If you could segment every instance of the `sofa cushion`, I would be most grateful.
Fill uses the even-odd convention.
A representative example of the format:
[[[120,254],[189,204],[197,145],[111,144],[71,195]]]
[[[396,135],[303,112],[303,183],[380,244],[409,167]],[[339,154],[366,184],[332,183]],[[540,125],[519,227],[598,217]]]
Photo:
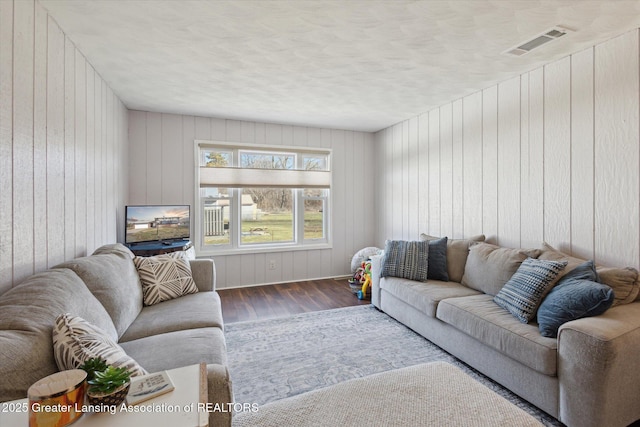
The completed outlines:
[[[190,260],[189,262],[194,281],[200,292],[212,291],[216,291],[216,280],[215,265],[212,259],[198,259],[194,260]]]
[[[107,244],[103,245],[95,250],[92,255],[107,254],[117,253],[128,259],[133,259],[135,256],[131,250],[126,246],[120,243],[113,243],[111,244]]]
[[[141,280],[143,292],[143,301],[144,305],[148,306],[198,292],[198,289],[192,276],[189,262],[181,251],[168,254],[147,257],[135,257],[133,260]]]
[[[640,285],[638,271],[632,268],[617,268],[597,267],[597,271],[599,277],[598,281],[611,287],[614,293],[614,301],[613,306],[625,304],[635,301],[640,300]],[[552,260],[567,260],[568,264],[564,271],[559,276],[561,277],[571,271],[579,265],[585,262],[585,260],[568,255],[554,248],[547,243],[543,243],[542,248],[542,252],[538,258]]]
[[[547,243],[543,242],[540,255],[536,258],[544,260],[561,261],[566,261],[567,265],[564,270],[560,273],[558,277],[560,278],[574,269],[578,266],[582,264],[588,260],[575,257],[571,256],[560,251],[556,249]]]
[[[507,356],[545,375],[557,375],[557,340],[541,336],[535,323],[521,323],[516,318],[493,302],[492,296],[483,294],[442,300],[438,306],[436,317],[472,337]]]
[[[468,238],[470,239],[448,239],[447,244],[447,268],[448,280],[460,283],[462,279],[464,272],[470,245],[476,242],[482,242],[486,239],[484,235],[479,235]],[[420,235],[420,240],[435,240],[440,238],[431,236],[424,233]]]
[[[534,318],[538,308],[542,300],[554,284],[559,272],[566,268],[567,261],[559,261],[539,260],[531,258],[527,258],[520,266],[516,272],[494,298],[496,303],[508,311],[523,323],[527,323]]]
[[[150,306],[144,307],[140,314],[121,338],[120,343],[154,335],[181,330],[211,327],[223,328],[223,322],[220,298],[216,292],[199,292]]]
[[[444,299],[449,298],[473,295],[479,294],[479,292],[454,282],[435,281],[429,280],[428,283],[417,282],[399,278],[391,277],[380,279],[380,288],[431,317],[435,317],[438,303]]]
[[[92,358],[103,358],[107,365],[126,368],[132,376],[143,375],[147,373],[144,369],[139,366],[136,361],[126,354],[122,348],[103,331],[80,317],[66,313],[58,316],[52,333],[54,353],[57,365],[60,370],[78,369],[88,360]]]
[[[621,305],[630,303],[640,299],[640,287],[638,271],[632,268],[612,268],[598,267],[597,271],[600,282],[611,287],[614,293],[614,299],[613,306]]]
[[[66,262],[54,268],[68,268],[77,273],[92,293],[102,304],[111,317],[119,336],[122,335],[139,314],[142,308],[142,289],[136,268],[127,248],[122,245],[112,245],[113,249],[110,251],[106,248],[100,248],[98,254]],[[71,311],[75,314],[81,314]]]
[[[504,248],[494,245],[486,243],[478,243],[471,246],[467,260],[461,284],[490,295],[495,296],[518,269],[523,261],[529,257],[535,258],[540,254],[540,250],[534,249],[518,249]]]
[[[582,263],[574,268],[569,272],[564,273],[564,271],[559,275],[559,279],[556,284],[556,287],[564,283],[575,280],[585,280],[597,282],[599,281],[599,278],[594,261],[593,260],[589,260]],[[564,269],[568,268],[568,264],[566,268]]]
[[[117,333],[110,317],[98,300],[94,297],[81,280],[73,271],[66,269],[56,269],[32,275],[19,285],[0,295],[0,372],[0,401],[12,400],[25,397],[28,387],[40,379],[59,371],[54,358],[51,338],[56,316],[66,312],[75,312],[99,326],[113,339],[117,339]]]
[[[201,363],[226,365],[226,345],[223,332],[220,328],[201,328],[170,332],[121,343],[122,348],[143,367],[150,372],[154,372]]]
[[[428,252],[429,246],[427,241],[416,241],[386,240],[381,277],[397,277],[424,282],[427,281],[428,269]]]

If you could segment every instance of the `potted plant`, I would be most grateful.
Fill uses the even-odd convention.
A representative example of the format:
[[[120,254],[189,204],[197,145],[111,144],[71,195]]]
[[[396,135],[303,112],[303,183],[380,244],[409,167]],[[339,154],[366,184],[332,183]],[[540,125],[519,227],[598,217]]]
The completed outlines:
[[[130,384],[130,372],[124,367],[117,368],[109,365],[104,371],[96,371],[93,379],[88,381],[89,387],[87,394],[88,399],[90,404],[95,405],[120,405],[127,396]]]
[[[85,361],[85,363],[78,368],[87,372],[87,381],[93,380],[96,372],[100,372],[106,370],[108,366],[103,358],[95,357],[96,358],[91,358]]]

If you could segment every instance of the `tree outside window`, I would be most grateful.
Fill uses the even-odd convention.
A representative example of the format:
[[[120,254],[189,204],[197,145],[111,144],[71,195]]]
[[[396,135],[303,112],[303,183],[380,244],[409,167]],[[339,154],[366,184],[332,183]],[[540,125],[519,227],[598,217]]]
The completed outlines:
[[[269,186],[268,179],[255,181],[258,185],[235,186],[216,187],[216,179],[224,180],[229,178],[218,177],[214,170],[205,186],[201,181],[200,195],[202,247],[213,250],[267,246],[300,246],[328,242],[328,205],[330,188],[301,188],[296,185],[289,187],[278,178],[278,186]],[[226,145],[220,148],[206,145],[200,148],[200,166],[206,168],[222,168],[225,173],[232,168],[235,179],[244,180],[255,171],[263,170],[298,171],[329,171],[329,160],[330,152],[282,151],[270,149],[247,149]]]

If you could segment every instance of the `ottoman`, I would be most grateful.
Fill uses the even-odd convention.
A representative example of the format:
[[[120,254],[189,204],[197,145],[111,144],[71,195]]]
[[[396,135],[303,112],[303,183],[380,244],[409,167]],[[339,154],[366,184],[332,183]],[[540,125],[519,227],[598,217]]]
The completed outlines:
[[[231,426],[237,427],[328,426],[500,426],[508,427],[543,426],[538,420],[467,375],[458,368],[444,362],[433,362],[381,373],[348,381],[267,404],[258,408],[257,412],[245,412],[234,415]]]

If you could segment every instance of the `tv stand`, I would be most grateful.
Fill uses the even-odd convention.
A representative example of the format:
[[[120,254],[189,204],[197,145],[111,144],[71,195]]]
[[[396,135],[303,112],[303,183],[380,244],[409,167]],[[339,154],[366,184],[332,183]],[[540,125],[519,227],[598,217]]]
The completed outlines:
[[[127,247],[137,256],[151,256],[169,253],[179,251],[187,251],[193,247],[192,243],[189,241],[158,241],[156,242],[147,242],[131,244],[127,244]]]

